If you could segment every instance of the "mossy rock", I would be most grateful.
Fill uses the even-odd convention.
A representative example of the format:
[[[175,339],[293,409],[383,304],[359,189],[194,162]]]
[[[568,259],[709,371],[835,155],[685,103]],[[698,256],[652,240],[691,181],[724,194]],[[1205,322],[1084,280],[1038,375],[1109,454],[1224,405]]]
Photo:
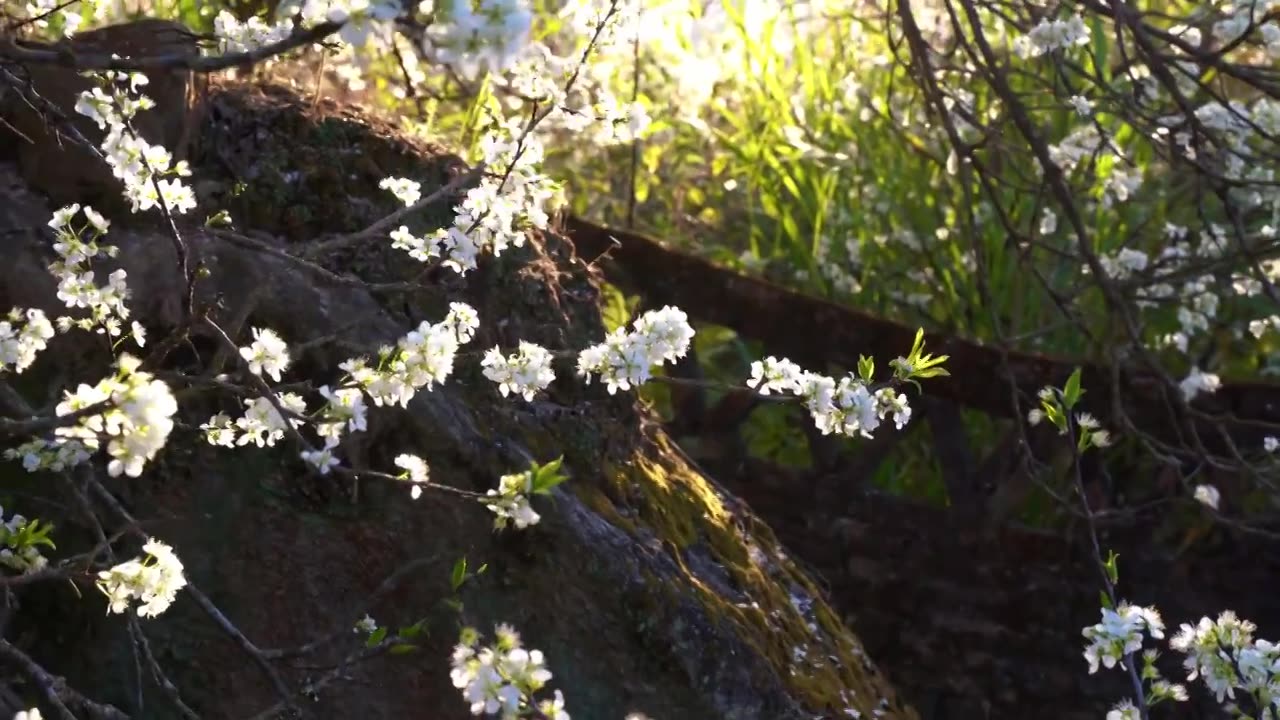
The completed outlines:
[[[198,295],[224,323],[237,313],[236,299],[254,293],[248,325],[272,327],[292,344],[311,343],[285,379],[319,385],[336,378],[338,360],[392,341],[423,320],[439,321],[451,300],[476,306],[483,324],[449,384],[421,394],[404,410],[379,409],[349,455],[351,463],[391,471],[394,455],[410,451],[429,459],[433,482],[483,493],[502,475],[563,454],[571,480],[535,504],[544,521],[528,531],[494,533],[491,514],[480,505],[429,492],[413,502],[402,487],[363,482],[357,487],[310,476],[289,450],[220,450],[204,444],[195,428],[214,411],[236,405],[210,395],[183,401],[182,427],[146,476],[108,485],[153,534],[176,547],[192,581],[260,648],[289,648],[348,627],[383,581],[411,561],[416,569],[368,608],[381,625],[400,626],[423,618],[427,632],[419,652],[353,665],[301,707],[317,718],[470,717],[449,676],[449,652],[463,621],[487,631],[497,622],[512,623],[530,646],[542,649],[576,720],[612,720],[637,710],[659,720],[911,717],[806,576],[749,508],[704,476],[630,396],[583,384],[567,360],[557,367],[559,378],[534,404],[502,398],[478,370],[479,350],[528,338],[555,351],[578,350],[604,336],[597,281],[563,236],[542,233],[460,281],[446,274],[427,278],[421,291],[373,292],[218,236],[195,222],[182,229],[192,254],[212,271]],[[271,88],[215,84],[195,166],[201,218],[226,209],[239,232],[298,253],[318,239],[361,229],[396,208],[395,199],[376,185],[385,176],[411,176],[429,193],[463,169],[458,158],[349,109]],[[86,694],[141,718],[180,717],[144,665],[139,675],[124,619],[108,615],[89,584],[54,583],[21,589],[7,636]],[[190,707],[206,719],[250,717],[278,700],[263,671],[186,595],[166,615],[142,624],[154,653]],[[52,279],[44,275],[48,206],[1,164],[0,245],[9,261],[0,271],[0,304],[56,308]],[[117,214],[110,236],[133,283],[135,313],[158,334],[170,325],[182,289],[172,281],[172,245],[151,225]],[[420,267],[379,239],[319,260],[330,271],[380,283],[418,277]],[[353,633],[308,656],[276,663],[290,688],[303,688],[359,642]],[[462,588],[460,615],[450,598],[449,571],[460,557],[489,569]],[[92,543],[72,518],[51,510],[62,553]],[[2,477],[38,497],[55,484],[8,463]],[[414,221],[421,231],[448,222],[450,202]],[[172,364],[207,360],[199,337]],[[44,357],[48,364],[92,350],[67,346]],[[44,367],[34,378],[74,376]]]

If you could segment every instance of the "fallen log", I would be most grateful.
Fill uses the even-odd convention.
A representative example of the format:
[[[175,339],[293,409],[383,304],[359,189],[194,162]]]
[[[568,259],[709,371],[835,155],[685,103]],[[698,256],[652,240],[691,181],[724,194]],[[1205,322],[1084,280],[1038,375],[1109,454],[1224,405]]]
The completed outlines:
[[[764,343],[769,352],[818,369],[832,363],[853,369],[861,353],[883,361],[906,353],[917,329],[725,269],[703,258],[666,246],[660,241],[635,232],[607,227],[573,215],[564,220],[565,230],[583,259],[599,258],[613,280],[657,303],[677,304],[693,318],[731,328],[744,337]],[[1136,367],[1113,368],[1102,364],[997,348],[957,336],[926,332],[926,344],[932,353],[949,355],[950,377],[930,379],[927,392],[996,417],[1012,418],[1024,416],[1038,390],[1047,385],[1061,386],[1076,367],[1082,367],[1087,409],[1115,428],[1121,410],[1133,425],[1170,444],[1186,447],[1192,423],[1208,450],[1226,452],[1225,434],[1242,447],[1258,447],[1266,435],[1280,435],[1280,385],[1246,381],[1225,381],[1216,394],[1197,397],[1188,421],[1179,411],[1168,387],[1154,371]],[[1020,398],[1015,408],[1013,389]]]

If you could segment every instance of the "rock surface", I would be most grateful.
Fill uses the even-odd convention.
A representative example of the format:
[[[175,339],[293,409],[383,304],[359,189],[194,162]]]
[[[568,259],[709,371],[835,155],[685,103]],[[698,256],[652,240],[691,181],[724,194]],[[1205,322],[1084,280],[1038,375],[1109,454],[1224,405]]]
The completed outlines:
[[[419,395],[406,411],[383,410],[349,452],[352,464],[390,470],[394,455],[412,451],[430,460],[433,482],[483,493],[502,475],[563,454],[571,479],[538,507],[544,523],[523,533],[491,531],[492,516],[481,506],[431,492],[412,502],[403,488],[364,482],[358,487],[309,475],[291,451],[219,450],[204,443],[196,427],[217,410],[236,410],[236,400],[205,391],[183,399],[182,421],[164,453],[142,479],[108,482],[111,491],[155,535],[176,547],[192,580],[260,648],[290,648],[333,633],[341,639],[308,655],[275,662],[293,692],[318,678],[359,640],[346,630],[367,610],[383,625],[402,626],[423,618],[429,631],[421,652],[351,666],[300,707],[316,718],[470,717],[448,674],[449,652],[461,621],[488,630],[498,621],[514,624],[529,645],[544,651],[575,720],[610,720],[638,710],[658,720],[775,720],[858,717],[912,717],[808,578],[750,509],[699,471],[627,396],[583,385],[565,361],[551,390],[532,404],[503,399],[481,374],[478,351],[462,358],[449,384]],[[578,350],[604,336],[594,278],[566,240],[540,235],[460,282],[448,272],[427,275],[381,238],[324,255],[314,267],[281,256],[321,237],[357,231],[396,208],[376,182],[389,174],[422,180],[424,195],[460,171],[457,157],[405,138],[347,108],[299,99],[283,89],[226,86],[211,90],[193,180],[201,204],[180,228],[193,257],[211,271],[196,295],[224,326],[271,327],[300,350],[285,380],[319,385],[337,379],[337,362],[392,341],[424,320],[440,321],[452,300],[476,306],[483,324],[470,351],[528,339],[554,350]],[[5,635],[84,693],[141,718],[181,717],[136,659],[124,625],[88,584],[50,583],[20,590]],[[185,595],[166,615],[143,624],[152,650],[190,706],[204,719],[252,717],[280,701],[259,666]],[[52,209],[40,187],[0,150],[0,305],[57,309],[46,224]],[[157,340],[182,321],[182,295],[172,244],[154,219],[117,211],[107,242],[117,245],[133,291],[130,307]],[[18,387],[40,406],[55,388],[98,378],[106,364],[101,349],[83,336],[60,338]],[[4,463],[0,472],[18,507],[49,498],[57,483]],[[59,553],[83,549],[89,539],[70,514],[44,504],[39,514],[58,523]],[[192,371],[210,360],[215,344],[196,333],[168,359],[168,368]],[[449,570],[463,557],[488,571],[463,587],[461,616],[450,603]],[[201,228],[204,216],[227,209],[238,236]],[[371,283],[423,282],[422,291],[371,290],[352,276]],[[420,230],[445,222],[449,203],[410,226]],[[378,587],[409,562],[413,569],[381,596]],[[30,698],[33,689],[10,676],[13,692]]]

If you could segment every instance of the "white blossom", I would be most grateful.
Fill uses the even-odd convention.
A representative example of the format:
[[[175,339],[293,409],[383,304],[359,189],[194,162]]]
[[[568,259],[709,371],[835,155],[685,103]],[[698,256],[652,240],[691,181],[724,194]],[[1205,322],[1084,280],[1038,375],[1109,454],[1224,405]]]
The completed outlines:
[[[487,714],[513,718],[521,706],[535,706],[533,697],[552,677],[552,673],[546,668],[544,655],[539,650],[529,650],[522,647],[519,636],[509,627],[500,625],[497,629],[497,643],[492,647],[477,646],[479,639],[474,630],[464,628],[462,640],[454,649],[452,657],[451,681],[461,691],[473,715]],[[555,720],[570,720],[565,708],[563,695],[557,690],[553,698],[536,705],[545,717]]]
[[[136,112],[154,107],[154,102],[137,90],[149,80],[142,73],[123,73],[108,71],[98,75],[100,82],[98,86],[79,94],[75,111],[88,117],[107,132],[101,144],[104,156],[113,173],[124,185],[124,195],[130,202],[134,213],[163,205],[172,213],[184,214],[195,207],[196,201],[191,187],[179,179],[191,174],[185,162],[173,163],[171,154],[161,146],[153,145],[134,132],[130,124]],[[91,223],[98,227],[94,217],[90,216]]]
[[[504,397],[511,393],[519,394],[527,401],[531,401],[537,393],[547,388],[556,377],[551,367],[552,354],[541,346],[521,340],[518,353],[505,356],[501,354],[500,349],[496,346],[487,351],[481,363],[485,377],[499,385],[499,391]]]
[[[1194,493],[1194,499],[1202,504],[1215,510],[1218,510],[1221,496],[1219,491],[1216,487],[1206,484],[1201,484],[1196,486]]]
[[[1091,674],[1097,672],[1100,664],[1110,669],[1124,660],[1125,656],[1141,650],[1145,633],[1156,639],[1163,638],[1164,625],[1159,613],[1153,608],[1135,606],[1122,602],[1116,609],[1106,608],[1102,609],[1102,622],[1083,630],[1083,634],[1090,642],[1084,653]]]
[[[162,613],[172,604],[178,591],[187,584],[183,566],[170,546],[152,538],[142,547],[148,557],[127,561],[99,573],[98,588],[108,597],[110,613],[123,613],[133,600],[138,600],[142,603],[137,607],[137,614],[142,617],[153,617]]]
[[[416,203],[421,197],[421,186],[419,182],[404,178],[394,178],[388,177],[380,181],[379,187],[390,192],[406,206],[410,206]]]
[[[486,507],[496,514],[495,527],[499,529],[505,528],[509,520],[513,522],[518,530],[540,522],[541,516],[531,508],[528,495],[532,490],[533,474],[526,471],[521,473],[501,476],[499,490],[491,490],[487,492],[488,501]]]
[[[599,375],[611,394],[640,385],[648,380],[653,366],[676,360],[686,354],[694,333],[684,312],[672,306],[667,306],[660,310],[648,312],[635,321],[633,331],[629,333],[619,328],[606,337],[606,341],[581,352],[578,359],[578,374],[590,382],[593,375]]]
[[[1181,381],[1180,386],[1185,400],[1189,402],[1202,392],[1213,393],[1217,391],[1222,384],[1218,375],[1203,372],[1197,367],[1193,367],[1187,377]]]
[[[1079,15],[1074,15],[1066,20],[1043,19],[1031,31],[1015,40],[1014,49],[1021,57],[1028,58],[1037,57],[1064,48],[1088,44],[1090,37],[1090,30]]]
[[[107,438],[107,452],[112,458],[108,465],[109,475],[116,476],[124,474],[134,478],[140,475],[147,461],[151,460],[164,445],[174,425],[172,418],[177,410],[176,400],[165,383],[138,369],[142,362],[126,353],[119,358],[117,375],[105,378],[95,385],[80,384],[75,392],[67,392],[54,411],[61,416],[105,403],[105,410],[81,418],[76,424],[58,428],[54,434],[63,441],[72,440],[91,450],[99,449],[101,438]]]
[[[281,373],[289,367],[290,359],[287,344],[273,330],[266,328],[251,328],[254,340],[250,345],[239,349],[240,354],[247,363],[251,372],[257,375],[268,374],[276,383],[280,381]]]
[[[402,454],[395,457],[394,464],[406,471],[400,476],[412,484],[411,493],[412,499],[418,499],[422,492],[422,486],[429,483],[429,467],[425,460],[417,456],[409,454]]]
[[[300,452],[300,457],[315,468],[319,475],[327,475],[332,469],[340,464],[333,452],[339,443],[334,437],[326,438],[324,447],[314,450],[304,450]]]

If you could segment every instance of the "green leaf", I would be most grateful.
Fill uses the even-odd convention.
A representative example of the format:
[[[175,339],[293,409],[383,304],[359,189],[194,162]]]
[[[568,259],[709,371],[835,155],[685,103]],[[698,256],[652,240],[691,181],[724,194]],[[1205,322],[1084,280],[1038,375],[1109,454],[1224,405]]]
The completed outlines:
[[[1109,83],[1111,76],[1109,64],[1109,35],[1101,17],[1094,15],[1090,18],[1092,45],[1092,60],[1096,73],[1105,83]]]
[[[52,540],[48,537],[54,526],[46,522],[42,527],[40,519],[34,519],[25,523],[18,531],[9,538],[9,544],[14,547],[44,545],[57,549]]]
[[[212,215],[208,216],[205,222],[205,227],[231,227],[233,223],[228,211],[224,209]]]
[[[919,328],[915,337],[911,351],[907,359],[913,361],[913,368],[915,364],[914,361],[920,354],[923,348],[923,341],[924,333],[923,328]]]
[[[540,466],[535,462],[531,468],[534,472],[535,478],[535,484],[540,481],[544,481],[546,478],[553,477],[560,469],[563,463],[563,455],[556,459]]]
[[[874,374],[875,363],[873,359],[869,357],[860,355],[858,363],[858,367],[859,377],[865,381],[870,382]]]
[[[914,372],[912,377],[919,378],[926,378],[942,376],[949,376],[949,372],[945,369],[940,367],[934,367],[923,370]],[[945,355],[942,359],[943,360],[947,359]]]
[[[388,631],[386,627],[380,627],[370,634],[366,641],[366,647],[371,648],[378,646],[386,637]]]
[[[451,572],[451,588],[453,592],[456,592],[466,580],[467,562],[465,556],[456,560]]]
[[[410,640],[424,634],[424,620],[420,620],[412,624],[401,628],[397,633],[397,638],[404,640]]]
[[[1101,606],[1105,609],[1113,609],[1110,598],[1105,591],[1099,590]]]
[[[1068,410],[1072,409],[1079,399],[1082,394],[1081,381],[1082,368],[1077,367],[1067,381],[1063,390],[1063,394],[1064,404]]]
[[[1119,578],[1118,569],[1118,555],[1112,549],[1109,553],[1105,566],[1109,579],[1113,585],[1117,583]]]
[[[610,332],[627,325],[631,321],[632,307],[637,304],[629,299],[626,295],[615,286],[606,282],[601,285],[601,309],[606,330]]]
[[[541,466],[534,463],[531,469],[532,476],[531,485],[531,492],[535,494],[548,494],[551,489],[567,480],[567,476],[560,472],[563,462],[563,455]]]
[[[398,644],[391,647],[388,652],[393,655],[400,655],[409,654],[418,651],[419,647],[415,645],[406,643]]]

